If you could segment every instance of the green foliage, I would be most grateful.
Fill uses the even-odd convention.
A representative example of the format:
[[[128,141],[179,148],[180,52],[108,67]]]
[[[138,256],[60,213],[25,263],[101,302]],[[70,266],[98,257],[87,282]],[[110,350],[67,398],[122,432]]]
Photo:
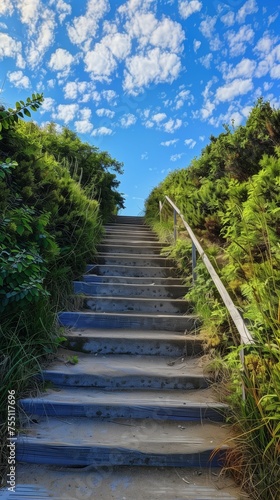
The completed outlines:
[[[16,103],[16,108],[14,109],[10,108],[6,109],[2,107],[0,109],[0,141],[3,137],[1,134],[3,130],[3,133],[11,128],[15,124],[19,122],[19,118],[23,118],[26,116],[31,118],[31,114],[28,108],[29,108],[33,111],[37,111],[43,101],[43,94],[33,93],[32,96],[32,100],[29,96],[26,101],[27,102],[21,101]]]
[[[280,110],[275,110],[260,98],[248,118],[246,125],[231,129],[225,125],[225,132],[216,138],[212,137],[199,158],[195,158],[187,169],[170,173],[163,182],[152,191],[146,202],[147,221],[156,228],[155,221],[158,217],[158,202],[168,195],[181,210],[185,218],[200,239],[210,258],[213,248],[215,256],[214,264],[254,338],[255,344],[246,348],[244,357],[245,363],[242,370],[239,358],[240,350],[240,339],[202,262],[199,260],[196,268],[197,280],[186,297],[194,303],[203,321],[202,331],[206,340],[206,348],[218,347],[225,357],[225,362],[220,363],[221,370],[226,376],[226,394],[234,410],[233,419],[236,430],[236,447],[231,455],[228,467],[235,473],[254,499],[263,500],[278,498],[280,491],[279,471],[280,415],[280,249],[279,241],[280,231]],[[183,271],[189,275],[188,263],[183,263]],[[164,223],[172,223],[172,215],[167,215]],[[242,400],[241,384],[245,387],[245,401]]]

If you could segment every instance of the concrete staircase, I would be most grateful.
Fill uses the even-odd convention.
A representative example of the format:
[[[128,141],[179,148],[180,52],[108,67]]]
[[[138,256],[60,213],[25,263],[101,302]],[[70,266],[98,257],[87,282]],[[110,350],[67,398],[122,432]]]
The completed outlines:
[[[21,400],[24,428],[17,440],[18,480],[18,493],[6,498],[36,498],[77,499],[81,498],[151,500],[155,499],[234,500],[241,498],[239,491],[226,476],[219,473],[228,449],[228,430],[224,422],[227,406],[216,401],[203,372],[202,352],[198,318],[194,315],[190,304],[183,298],[186,290],[177,276],[172,263],[160,254],[162,246],[140,217],[116,217],[114,223],[108,225],[95,263],[88,266],[85,276],[74,284],[74,291],[78,295],[79,310],[59,313],[59,322],[68,328],[66,349],[60,349],[57,358],[41,373],[48,389],[38,397]]]

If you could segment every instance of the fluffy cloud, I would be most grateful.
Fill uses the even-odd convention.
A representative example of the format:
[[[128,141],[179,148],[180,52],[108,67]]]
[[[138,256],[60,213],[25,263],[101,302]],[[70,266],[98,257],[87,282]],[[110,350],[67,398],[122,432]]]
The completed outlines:
[[[237,78],[252,78],[253,75],[255,71],[257,64],[255,61],[247,58],[243,58],[234,68],[233,65],[229,65],[225,63],[222,66],[222,70],[223,76],[225,80],[231,80]]]
[[[55,17],[53,12],[48,9],[43,10],[41,15],[42,17],[41,21],[36,32],[37,40],[35,36],[31,39],[30,44],[27,48],[27,58],[28,62],[33,69],[42,63],[42,59],[46,52],[52,44],[54,39],[55,21]]]
[[[98,128],[93,130],[91,134],[93,136],[101,136],[112,135],[113,131],[112,129],[108,128],[103,126],[103,127]]]
[[[61,24],[62,24],[66,17],[71,14],[72,10],[71,5],[68,4],[62,0],[53,0],[50,5],[55,5],[58,13],[59,15],[59,20]]]
[[[125,77],[123,86],[125,90],[134,95],[137,95],[145,87],[152,83],[172,83],[178,76],[181,69],[181,62],[179,58],[176,54],[167,52],[161,52],[159,48],[155,48],[149,51],[148,51],[146,55],[135,55],[127,60],[127,68],[125,71]]]
[[[29,78],[26,76],[24,76],[22,71],[17,71],[13,72],[9,72],[8,75],[9,80],[14,86],[18,88],[22,88],[26,89],[31,87],[31,84]]]
[[[53,112],[52,116],[55,120],[56,119],[60,120],[67,124],[71,121],[73,121],[76,116],[77,115],[79,110],[79,106],[76,104],[71,104],[67,105],[59,104],[57,108],[57,112]]]
[[[101,108],[96,110],[96,114],[100,117],[104,117],[104,116],[109,118],[113,118],[115,114],[115,112],[105,108]]]
[[[189,100],[189,104],[194,102],[194,98],[190,91],[188,90],[182,90],[176,95],[175,102],[175,109],[177,110],[183,107],[185,102]]]
[[[258,7],[255,0],[247,0],[244,5],[240,8],[238,12],[237,11],[236,20],[240,23],[244,23],[245,21],[246,16],[257,12],[258,11]]]
[[[16,4],[17,8],[20,13],[21,17],[21,22],[29,25],[29,29],[34,31],[35,29],[36,24],[39,18],[40,10],[40,8],[44,9],[42,5],[40,5],[40,0],[27,0],[29,1],[16,0]]]
[[[13,12],[13,5],[11,1],[12,0],[1,0],[0,7],[0,15],[7,16],[7,15],[11,15]]]
[[[54,71],[59,71],[59,76],[67,76],[70,71],[72,65],[74,61],[74,57],[67,50],[60,48],[58,48],[51,56],[50,60],[48,66],[49,64],[50,69]]]
[[[136,116],[130,113],[124,115],[123,116],[120,120],[120,123],[122,127],[127,128],[136,123],[137,118],[136,117]]]
[[[186,139],[184,142],[184,144],[188,146],[191,150],[192,149],[195,147],[196,143],[197,142],[193,139]]]
[[[90,73],[93,80],[105,81],[110,82],[110,78],[111,73],[116,69],[117,63],[110,49],[105,45],[101,43],[97,43],[92,51],[87,52],[84,59],[86,66],[85,70]]]
[[[164,113],[158,113],[154,115],[153,114],[152,120],[156,122],[158,124],[166,118],[168,116]]]
[[[201,45],[201,41],[199,41],[195,39],[193,42],[193,44],[194,52],[196,53],[198,49],[199,49]]]
[[[217,17],[206,16],[206,17],[201,23],[199,27],[199,29],[204,36],[209,39],[213,38],[214,34],[215,25],[217,21]]]
[[[16,58],[20,55],[21,55],[22,46],[21,42],[18,42],[8,35],[4,33],[0,33],[0,60],[4,58],[5,57],[9,57]]]
[[[178,141],[178,139],[174,139],[172,140],[166,141],[159,143],[163,146],[168,147],[172,145],[175,145]]]
[[[253,84],[252,79],[243,79],[237,78],[231,82],[224,85],[218,88],[216,92],[216,100],[219,102],[224,102],[229,101],[240,95],[244,95],[253,89]]]
[[[165,123],[163,125],[164,131],[168,133],[174,133],[175,130],[179,129],[182,125],[182,120],[180,119],[170,119]]]
[[[229,11],[229,12],[222,16],[221,17],[221,21],[227,26],[232,26],[234,24],[235,20],[235,14],[231,11]]]
[[[280,64],[277,65],[272,67],[270,73],[271,78],[275,79],[279,79],[280,77]]]
[[[229,45],[230,56],[236,56],[241,55],[245,52],[247,43],[252,43],[254,36],[254,32],[250,25],[244,25],[236,32],[231,30],[226,33],[226,37]]]
[[[202,7],[202,2],[198,0],[191,0],[189,1],[185,0],[181,0],[179,3],[179,12],[181,16],[183,19],[187,19],[192,14],[200,11]]]
[[[212,59],[213,59],[213,54],[211,53],[208,54],[200,58],[199,59],[199,60],[204,67],[208,69],[210,68]]]
[[[171,155],[170,159],[173,163],[174,162],[178,160],[182,158],[181,157],[185,154],[183,153],[179,153],[177,154]]]
[[[81,45],[86,41],[95,37],[98,29],[99,23],[103,17],[105,13],[109,10],[109,4],[108,0],[88,0],[85,15],[79,16],[74,18],[71,24],[69,24],[67,29],[69,38],[72,43],[77,45]]]
[[[43,102],[40,108],[40,113],[42,114],[46,112],[50,112],[53,111],[55,103],[55,101],[53,98],[49,97],[45,97]]]
[[[86,134],[84,133],[89,133],[92,131],[93,127],[92,123],[91,123],[87,120],[80,120],[74,122],[75,129],[77,133]]]

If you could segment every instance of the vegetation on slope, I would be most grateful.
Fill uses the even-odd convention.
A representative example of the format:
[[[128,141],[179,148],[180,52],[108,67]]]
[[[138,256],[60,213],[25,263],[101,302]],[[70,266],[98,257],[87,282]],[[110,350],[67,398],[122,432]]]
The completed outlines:
[[[211,137],[210,142],[202,151],[201,156],[193,160],[188,168],[170,173],[163,182],[152,191],[146,202],[146,219],[152,225],[158,228],[159,204],[167,194],[180,209],[185,218],[202,242],[254,337],[255,344],[245,348],[245,370],[240,365],[239,356],[240,350],[239,339],[202,262],[197,261],[197,281],[187,297],[194,300],[204,322],[203,329],[207,337],[208,347],[219,347],[226,360],[226,372],[230,368],[230,378],[226,383],[227,396],[235,411],[235,421],[238,435],[235,455],[231,457],[231,467],[254,498],[266,500],[278,498],[280,491],[280,290],[280,112],[272,108],[269,103],[259,99],[249,116],[246,125],[237,128],[225,126],[225,131],[217,137]],[[180,261],[182,273],[187,273],[190,256],[190,243],[181,239],[172,250],[173,257]],[[246,400],[242,400],[241,383],[245,384]]]
[[[122,164],[113,158],[109,154],[81,141],[76,134],[65,128],[59,133],[53,123],[42,129],[33,122],[20,120],[39,108],[43,99],[43,95],[35,94],[25,102],[16,103],[16,109],[0,109],[0,310],[1,317],[0,336],[0,420],[3,424],[0,429],[4,433],[7,426],[8,391],[13,390],[18,398],[30,382],[31,375],[39,371],[42,357],[53,351],[62,340],[56,321],[56,310],[67,306],[66,297],[71,291],[71,281],[82,274],[86,265],[94,256],[96,247],[102,235],[102,224],[123,205],[124,200],[118,189],[117,173],[122,173]],[[1,440],[3,454],[6,450],[5,440]]]

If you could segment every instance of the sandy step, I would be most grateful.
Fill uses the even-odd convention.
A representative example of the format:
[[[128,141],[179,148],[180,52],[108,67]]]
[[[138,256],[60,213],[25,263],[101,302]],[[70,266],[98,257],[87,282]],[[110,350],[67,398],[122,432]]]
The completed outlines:
[[[210,389],[205,389],[201,391],[168,391],[140,390],[134,391],[130,390],[124,391],[104,391],[90,388],[80,388],[64,387],[55,390],[49,389],[38,397],[21,399],[20,406],[26,415],[31,415],[34,421],[34,416],[78,417],[97,418],[107,418],[143,419],[148,418],[156,420],[196,421],[200,422],[205,420],[218,421],[223,421],[227,410],[227,405],[216,402]]]
[[[80,352],[95,354],[108,354],[151,355],[180,357],[187,356],[196,356],[203,353],[202,338],[198,335],[188,335],[181,332],[150,331],[130,330],[81,329],[67,332],[64,336],[68,339],[64,345],[69,349],[76,350]]]
[[[159,468],[139,467],[104,467],[84,469],[64,468],[41,464],[40,468],[35,464],[17,464],[17,485],[16,492],[2,498],[0,490],[0,498],[4,500],[39,500],[51,497],[39,496],[39,491],[43,491],[43,496],[47,490],[51,496],[52,500],[79,500],[83,499],[104,500],[191,500],[238,500],[247,498],[244,494],[241,496],[239,489],[234,487],[232,479],[225,474],[221,474],[220,468],[211,468],[211,471],[200,468],[181,468],[177,469],[163,467]],[[38,488],[37,482],[43,487]],[[33,492],[37,490],[38,496]]]
[[[30,423],[24,427],[24,433],[17,438],[16,456],[18,461],[41,464],[52,464],[66,466],[111,466],[115,465],[132,466],[170,466],[177,467],[184,466],[192,467],[219,466],[225,458],[225,454],[229,447],[226,443],[229,437],[227,429],[219,424],[214,422],[202,424],[189,422],[186,426],[170,421],[115,419],[110,421],[85,418],[69,417],[65,420],[53,417],[40,417],[38,423]]]
[[[208,382],[203,373],[203,369],[200,365],[199,359],[193,358],[180,359],[166,358],[161,358],[157,356],[141,356],[117,355],[97,356],[71,351],[67,351],[60,349],[58,360],[54,361],[46,368],[42,370],[41,376],[44,381],[48,381],[60,386],[93,387],[105,389],[119,390],[126,389],[174,389],[185,390],[201,388],[207,388]],[[79,359],[77,364],[71,364],[74,355]]]

